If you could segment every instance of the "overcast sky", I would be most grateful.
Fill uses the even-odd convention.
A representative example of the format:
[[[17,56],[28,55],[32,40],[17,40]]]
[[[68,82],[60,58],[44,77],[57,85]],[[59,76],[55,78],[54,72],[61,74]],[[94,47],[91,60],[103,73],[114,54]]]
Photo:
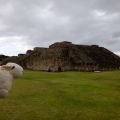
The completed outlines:
[[[68,41],[72,42],[73,44],[94,45],[99,45],[100,47],[104,47],[116,54],[120,55],[120,0],[0,0],[0,54],[8,55],[10,56],[17,55],[20,53],[25,53],[29,49],[33,50],[34,47],[48,47],[55,42]]]

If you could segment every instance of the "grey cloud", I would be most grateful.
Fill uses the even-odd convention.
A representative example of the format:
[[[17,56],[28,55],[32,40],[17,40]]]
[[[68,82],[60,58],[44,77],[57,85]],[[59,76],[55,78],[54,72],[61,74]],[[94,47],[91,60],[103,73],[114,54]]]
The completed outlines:
[[[1,10],[0,15],[0,25],[2,26],[0,30],[0,38],[3,37],[10,37],[14,36],[23,37],[25,42],[24,41],[25,46],[29,46],[33,47],[40,46],[48,47],[51,43],[63,41],[65,40],[70,41],[76,44],[97,44],[101,46],[103,46],[113,51],[114,52],[118,52],[119,48],[118,44],[120,44],[119,39],[118,39],[120,35],[120,22],[119,24],[120,18],[120,1],[118,0],[90,0],[92,1],[84,0],[63,0],[65,1],[59,0],[18,0],[20,1],[12,0],[10,1],[8,0],[4,1],[0,1],[0,6]],[[105,14],[101,15],[102,12],[105,12]],[[97,11],[96,13],[94,12]]]
[[[113,33],[112,37],[115,38],[120,38],[120,31],[117,31]]]
[[[102,10],[104,10],[110,13],[114,13],[115,12],[119,13],[120,7],[120,1],[118,0],[99,0],[98,8]]]

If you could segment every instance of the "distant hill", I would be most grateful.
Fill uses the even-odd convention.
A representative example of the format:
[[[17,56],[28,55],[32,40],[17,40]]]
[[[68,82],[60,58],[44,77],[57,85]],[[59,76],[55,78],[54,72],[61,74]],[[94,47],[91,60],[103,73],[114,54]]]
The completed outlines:
[[[27,54],[19,54],[19,55],[15,57],[11,57],[4,60],[3,60],[2,64],[4,64],[8,62],[15,62],[19,64],[25,68],[36,70],[46,70],[49,68],[53,71],[57,71],[58,67],[61,67],[62,70],[74,70],[87,71],[91,71],[105,69],[119,69],[120,65],[120,57],[103,47],[99,47],[98,45],[94,45],[88,46],[90,45],[85,45],[71,44],[73,43],[66,41],[62,41],[64,42],[58,42],[53,44],[48,47],[50,48],[36,47],[35,46],[34,50],[29,50],[25,53]]]

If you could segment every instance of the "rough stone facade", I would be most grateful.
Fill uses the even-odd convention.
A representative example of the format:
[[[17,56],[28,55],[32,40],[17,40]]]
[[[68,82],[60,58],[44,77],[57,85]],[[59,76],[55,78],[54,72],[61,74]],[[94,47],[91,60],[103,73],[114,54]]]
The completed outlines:
[[[2,61],[9,57],[10,56],[0,55],[0,65],[2,65]]]
[[[23,56],[23,54],[19,54],[18,57],[14,58],[10,58],[5,61],[3,61],[3,65],[6,62],[15,62],[19,64],[25,68],[29,69],[38,70],[48,70],[49,68],[53,71],[57,71],[59,66],[61,67],[63,71],[66,70],[72,70],[87,71],[91,71],[103,69],[116,69],[120,67],[120,57],[116,55],[110,51],[105,48],[101,47],[100,47],[97,45],[90,45],[92,46],[84,45],[76,45],[71,43],[71,42],[64,41],[62,42],[55,43],[49,46],[49,48],[35,47],[33,51],[32,50],[28,50]]]

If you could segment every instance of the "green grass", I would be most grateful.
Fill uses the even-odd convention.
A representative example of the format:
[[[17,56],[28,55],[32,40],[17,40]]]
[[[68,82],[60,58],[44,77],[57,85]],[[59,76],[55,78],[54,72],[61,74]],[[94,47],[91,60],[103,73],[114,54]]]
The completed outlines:
[[[49,72],[39,71],[25,70],[23,77],[19,79],[15,79],[14,78],[12,87],[6,99],[0,99],[0,120],[120,120],[120,71],[107,71],[99,73],[87,72],[77,72],[73,71],[57,73],[52,72],[48,73]]]

